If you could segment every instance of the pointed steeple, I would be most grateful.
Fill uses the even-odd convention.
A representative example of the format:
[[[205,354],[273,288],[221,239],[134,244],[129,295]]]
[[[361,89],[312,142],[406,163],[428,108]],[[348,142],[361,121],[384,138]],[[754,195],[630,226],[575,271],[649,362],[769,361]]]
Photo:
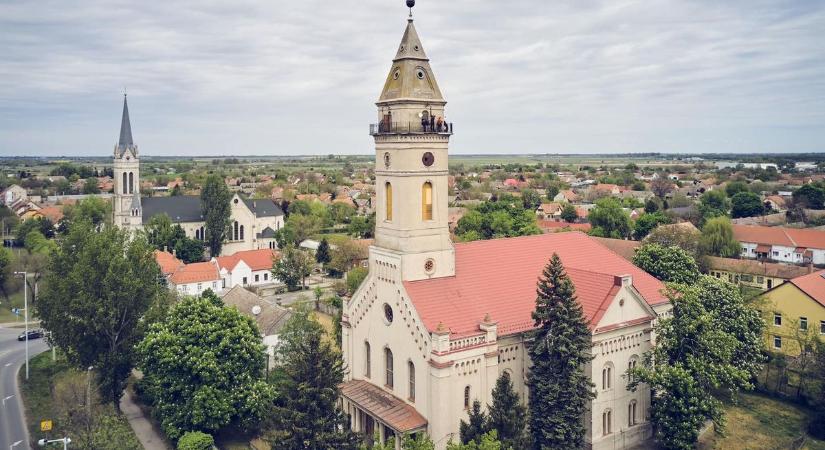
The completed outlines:
[[[122,116],[122,120],[119,140],[118,147],[123,148],[129,148],[134,146],[132,135],[126,94],[124,94],[124,99]]]
[[[407,25],[379,100],[381,102],[400,99],[429,102],[444,102],[442,94],[436,81],[427,56],[415,27],[412,17],[407,20]]]
[[[400,45],[394,61],[398,61],[405,58],[428,60],[422,44],[417,32],[412,18],[410,17]]]

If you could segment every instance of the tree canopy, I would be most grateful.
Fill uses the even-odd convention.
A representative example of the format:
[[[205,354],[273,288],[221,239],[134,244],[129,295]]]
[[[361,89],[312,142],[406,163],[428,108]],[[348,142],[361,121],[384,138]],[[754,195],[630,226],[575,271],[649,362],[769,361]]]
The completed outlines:
[[[630,237],[632,228],[631,221],[629,215],[622,207],[621,203],[617,199],[610,197],[596,200],[596,205],[588,214],[588,219],[592,226],[591,234],[595,236],[621,239]]]
[[[699,269],[696,262],[690,254],[684,250],[676,246],[666,247],[654,243],[644,245],[636,251],[632,262],[638,267],[649,273],[658,279],[665,282],[686,283],[693,283],[699,278],[700,274]]]
[[[734,239],[732,225],[730,219],[726,217],[716,217],[707,221],[702,229],[699,245],[700,251],[704,254],[723,257],[735,257],[741,253],[741,245]]]
[[[758,216],[764,214],[765,207],[759,195],[748,191],[736,193],[731,199],[731,216],[734,218]]]
[[[205,241],[209,249],[212,256],[220,256],[222,247],[230,226],[231,208],[230,201],[232,196],[222,177],[216,174],[212,174],[207,177],[202,190],[200,199],[201,207],[201,212],[204,218],[205,226]]]
[[[536,224],[535,212],[531,210],[525,210],[521,202],[510,196],[503,196],[495,201],[486,201],[463,216],[458,222],[455,233],[461,240],[466,241],[539,234],[540,230]]]
[[[702,217],[701,222],[703,224],[709,219],[727,215],[730,209],[730,202],[723,190],[712,190],[704,193],[700,198],[699,211]]]
[[[281,255],[274,264],[272,271],[274,278],[286,284],[290,290],[296,289],[300,286],[303,286],[305,278],[310,275],[314,264],[313,258],[307,253],[292,246],[288,246],[281,250]]]

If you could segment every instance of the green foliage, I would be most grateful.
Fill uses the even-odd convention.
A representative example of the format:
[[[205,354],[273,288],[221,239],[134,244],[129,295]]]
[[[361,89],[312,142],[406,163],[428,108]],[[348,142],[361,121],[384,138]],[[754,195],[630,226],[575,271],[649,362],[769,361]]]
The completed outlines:
[[[142,336],[145,315],[151,308],[165,300],[166,289],[160,284],[161,273],[152,253],[152,249],[141,236],[131,237],[129,232],[112,227],[106,227],[99,231],[82,222],[74,225],[51,258],[45,282],[36,306],[43,328],[52,331],[53,343],[66,351],[70,362],[83,369],[93,365],[97,370],[103,400],[117,404],[133,365],[133,348]]]
[[[487,417],[481,408],[482,406],[480,401],[474,400],[471,408],[468,414],[468,422],[461,420],[459,429],[461,442],[465,444],[479,439],[487,430]]]
[[[93,227],[98,227],[104,224],[110,224],[112,215],[112,206],[111,202],[99,197],[88,197],[72,205],[66,205],[63,210],[64,214],[64,218],[62,222],[66,224],[63,229],[67,230],[71,223],[85,222],[90,223]]]
[[[282,250],[280,257],[274,265],[272,272],[273,276],[278,280],[287,285],[290,290],[294,290],[300,286],[303,286],[305,278],[310,275],[314,264],[313,258],[307,253],[292,246],[288,246]]]
[[[573,205],[565,202],[561,214],[561,219],[569,223],[575,223],[578,219],[578,215],[576,209]]]
[[[702,217],[702,222],[703,224],[709,219],[716,217],[726,216],[730,208],[730,201],[722,190],[712,190],[704,193],[700,199],[699,210]]]
[[[277,370],[281,375],[276,382],[277,396],[270,414],[270,430],[265,433],[264,439],[271,445],[273,450],[295,450],[311,448],[324,449],[355,449],[358,445],[358,436],[350,430],[348,417],[338,406],[340,395],[339,386],[344,376],[344,365],[340,354],[330,344],[321,325],[313,319],[311,312],[303,308],[298,308],[282,329],[276,352],[278,364]]]
[[[174,251],[177,257],[185,263],[201,262],[204,257],[204,248],[202,242],[194,239],[188,238],[179,224],[173,224],[167,214],[163,213],[152,216],[144,228],[146,238],[150,245],[156,249],[170,252]]]
[[[322,265],[331,262],[330,249],[329,244],[326,238],[323,238],[320,243],[317,250],[316,249],[315,258],[316,262]]]
[[[510,196],[503,196],[496,201],[486,201],[460,219],[457,225],[455,233],[464,241],[480,239],[489,239],[537,234],[541,232],[536,224],[535,210],[525,210],[521,202]]]
[[[673,305],[673,317],[662,319],[656,327],[657,346],[645,355],[643,365],[631,371],[631,388],[635,389],[639,383],[647,383],[657,396],[651,407],[651,420],[656,431],[656,437],[665,448],[685,450],[693,449],[700,429],[707,420],[712,420],[719,431],[724,429],[724,412],[721,401],[717,398],[721,392],[734,393],[740,390],[753,388],[752,381],[761,368],[763,360],[761,339],[764,324],[758,312],[746,305],[734,285],[704,275],[695,285],[681,285],[667,293]]]
[[[615,198],[608,197],[596,200],[596,206],[588,213],[588,219],[593,227],[591,234],[595,236],[606,237],[620,239],[630,237],[632,228],[631,221],[628,213],[622,207],[621,203]]]
[[[542,200],[540,195],[534,190],[530,189],[524,189],[521,191],[522,207],[527,210],[534,210],[540,205]]]
[[[318,233],[322,225],[322,221],[318,216],[312,215],[307,215],[292,213],[285,222],[284,232],[288,238],[290,244],[297,245],[306,240],[311,238]]]
[[[57,244],[53,241],[46,238],[40,231],[35,230],[28,233],[25,238],[24,245],[28,252],[33,254],[36,253],[47,255],[49,254],[57,248]]]
[[[289,216],[294,214],[307,216],[312,214],[312,210],[310,205],[308,201],[302,200],[296,200],[288,204],[287,211]]]
[[[52,222],[46,218],[38,218],[34,219],[29,219],[19,223],[15,232],[15,246],[25,246],[25,241],[32,232],[37,232],[43,237],[47,239],[53,238],[55,235],[55,231]]]
[[[500,439],[501,445],[505,448],[519,449],[529,447],[525,431],[527,420],[527,409],[521,402],[520,398],[513,388],[513,384],[508,372],[504,372],[498,379],[492,393],[493,401],[489,408],[486,431],[496,433]],[[483,443],[484,435],[479,443]]]
[[[553,182],[549,183],[546,189],[546,195],[548,200],[550,201],[554,201],[554,198],[559,194],[560,190],[560,186],[558,182]]]
[[[533,439],[533,449],[578,449],[584,444],[585,428],[581,419],[594,395],[592,391],[593,385],[584,370],[585,365],[590,361],[591,337],[582,308],[576,298],[574,285],[565,272],[560,258],[554,253],[549,263],[545,268],[537,286],[536,310],[532,314],[537,329],[528,350],[533,366],[527,379],[530,392],[530,429]]]
[[[360,267],[356,267],[347,273],[346,282],[348,291],[350,295],[353,295],[358,288],[363,282],[366,278],[368,274],[368,269]]]
[[[85,194],[99,194],[100,190],[98,184],[98,179],[94,177],[89,177],[84,181],[82,193]]]
[[[352,219],[348,228],[348,233],[353,236],[366,239],[373,237],[375,232],[375,214],[373,213],[367,217],[357,216]]]
[[[652,213],[645,213],[638,217],[634,224],[633,237],[636,240],[642,240],[654,229],[663,224],[669,224],[672,222],[671,218],[661,212],[654,212]]]
[[[702,229],[702,234],[699,243],[699,249],[703,254],[724,257],[737,257],[741,252],[741,245],[735,240],[730,219],[726,217],[718,217],[710,219],[706,222]]]
[[[653,198],[649,198],[645,203],[644,209],[646,213],[651,214],[649,213],[654,213],[660,210],[661,206],[659,202]]]
[[[686,283],[694,283],[700,276],[699,270],[696,262],[690,254],[684,250],[676,246],[666,247],[653,243],[644,245],[636,251],[633,259],[633,263],[640,268],[649,273],[658,279],[665,282]]]
[[[211,450],[214,445],[214,438],[209,434],[195,431],[197,432],[186,432],[179,440],[177,444],[177,450]]]
[[[499,450],[511,448],[514,450],[519,449],[526,448],[528,447],[509,447],[505,444],[499,441],[495,429],[483,435],[476,441],[471,442],[467,444],[456,444],[450,441],[447,446],[447,450]]]
[[[247,430],[254,428],[264,416],[274,393],[264,379],[266,355],[260,334],[253,320],[243,315],[235,308],[226,306],[208,289],[201,298],[188,297],[175,304],[165,319],[152,325],[137,349],[144,378],[141,383],[152,402],[154,413],[168,437],[175,439],[192,430],[215,432],[233,424]]]
[[[187,264],[197,262],[203,261],[204,257],[204,247],[202,241],[189,238],[184,236],[183,238],[178,240],[174,246],[174,250],[177,257]]]
[[[825,209],[825,186],[810,184],[806,184],[792,193],[794,203],[804,208],[817,209]]]
[[[765,207],[759,195],[748,191],[744,191],[735,194],[731,199],[731,216],[734,218],[758,216],[764,214]]]
[[[204,217],[205,227],[205,241],[212,256],[219,256],[225,239],[230,227],[231,208],[230,201],[232,196],[222,177],[216,174],[208,175],[202,190],[200,199],[202,216]]]
[[[7,283],[11,280],[12,270],[13,253],[5,247],[0,247],[0,291],[2,291],[4,297],[7,301],[9,299],[6,287]]]
[[[733,181],[728,183],[725,188],[725,192],[728,197],[733,198],[736,194],[744,192],[749,192],[748,184],[743,181]]]

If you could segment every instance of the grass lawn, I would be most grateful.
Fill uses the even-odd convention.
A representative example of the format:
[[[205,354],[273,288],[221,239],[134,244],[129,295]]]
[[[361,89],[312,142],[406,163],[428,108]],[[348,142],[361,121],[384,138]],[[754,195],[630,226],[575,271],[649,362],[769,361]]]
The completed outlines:
[[[9,295],[9,302],[0,293],[0,323],[7,323],[18,322],[22,325],[24,323],[22,311],[19,317],[10,312],[12,308],[18,308],[22,309],[24,305],[23,290],[21,290]]]
[[[32,358],[30,365],[30,378],[28,382],[23,381],[24,373],[20,372],[20,386],[25,405],[27,424],[32,442],[45,438],[53,439],[67,435],[74,440],[79,440],[72,429],[58,413],[52,392],[56,381],[72,376],[77,376],[77,372],[69,366],[65,359],[58,354],[57,362],[52,362],[51,352],[46,352]],[[124,416],[115,416],[109,407],[100,406],[93,409],[93,414],[105,414],[109,420],[98,426],[104,429],[105,440],[120,449],[134,449],[142,448]],[[53,420],[53,429],[49,432],[40,431],[40,420]]]
[[[711,431],[701,438],[698,450],[745,450],[786,449],[793,448],[792,443],[805,434],[805,430],[810,412],[806,409],[794,404],[756,394],[742,394],[737,405],[727,405],[726,410],[727,425],[725,436],[719,436]],[[802,449],[813,450],[825,450],[825,442],[810,438]]]

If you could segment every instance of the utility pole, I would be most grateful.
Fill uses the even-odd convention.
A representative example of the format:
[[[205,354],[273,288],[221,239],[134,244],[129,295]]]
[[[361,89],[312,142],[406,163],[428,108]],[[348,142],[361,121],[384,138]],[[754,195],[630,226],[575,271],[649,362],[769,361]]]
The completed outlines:
[[[14,272],[14,276],[22,276],[24,280],[24,310],[25,332],[25,379],[28,380],[29,378],[29,346],[28,311],[28,306],[27,301],[28,297],[27,292],[27,272]]]

